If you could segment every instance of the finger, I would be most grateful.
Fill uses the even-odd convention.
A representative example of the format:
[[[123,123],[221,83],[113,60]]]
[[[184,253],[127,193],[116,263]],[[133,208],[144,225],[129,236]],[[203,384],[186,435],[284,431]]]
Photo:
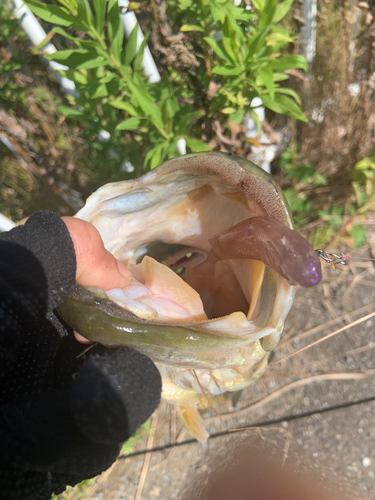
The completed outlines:
[[[87,345],[93,344],[94,342],[88,339],[83,336],[78,332],[75,329],[73,332],[75,338],[79,343]]]
[[[77,264],[76,281],[83,286],[97,286],[105,290],[128,287],[131,282],[132,278],[130,271],[107,250],[105,248],[103,242],[99,233],[95,227],[89,223],[72,217],[61,217],[69,230],[75,248]]]

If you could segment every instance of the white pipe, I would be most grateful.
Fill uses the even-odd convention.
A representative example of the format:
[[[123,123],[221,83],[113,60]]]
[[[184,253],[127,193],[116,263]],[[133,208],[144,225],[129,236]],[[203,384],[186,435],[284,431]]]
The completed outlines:
[[[309,65],[314,61],[316,50],[316,26],[317,4],[317,0],[303,0],[303,15],[305,23],[304,35],[305,57]]]
[[[269,139],[265,133],[261,131],[260,142],[265,145],[258,147],[252,145],[252,155],[250,159],[256,164],[262,168],[271,175],[271,162],[275,156],[277,148],[275,145],[267,145]],[[244,122],[246,129],[245,136],[248,138],[257,138],[259,134],[258,128],[256,123],[249,115],[245,115]],[[255,97],[251,102],[251,106],[255,107],[253,110],[257,115],[262,123],[265,119],[265,110],[263,106],[262,99],[259,97]]]
[[[14,9],[14,13],[19,22],[20,26],[29,38],[32,44],[35,46],[41,45],[48,35],[46,33],[34,15],[22,0],[13,0]],[[79,95],[76,89],[74,82],[60,74],[58,70],[67,70],[68,67],[57,62],[42,58],[45,63],[54,71],[57,80],[65,93],[74,97],[78,97]],[[110,139],[110,135],[108,131],[103,130],[98,133],[97,137],[100,142],[106,142]],[[51,42],[47,42],[43,47],[43,51],[50,54],[54,53],[58,50]],[[0,137],[0,139],[14,154],[16,152],[9,141],[4,137]]]
[[[186,140],[183,138],[179,138],[176,145],[177,150],[180,155],[186,155]]]
[[[124,28],[125,37],[129,38],[130,35],[135,26],[138,25],[137,34],[137,52],[139,49],[141,44],[144,39],[143,33],[140,27],[134,12],[128,10],[129,0],[119,0],[120,15]],[[142,65],[146,75],[149,77],[149,83],[155,83],[160,82],[161,78],[148,46],[146,45],[144,52],[144,55]]]
[[[22,0],[12,0],[15,8],[15,16],[19,19],[19,23],[21,27],[25,32],[34,46],[40,45],[48,36],[34,15]],[[138,23],[134,12],[126,12],[130,1],[126,0],[119,0],[120,14],[124,27],[125,36],[128,38],[134,27]],[[142,65],[146,73],[149,77],[149,82],[154,83],[161,80],[159,73],[148,46],[146,46]],[[57,78],[64,91],[70,95],[77,95],[74,83],[70,80],[57,73]],[[64,70],[69,69],[65,66],[53,61],[47,61],[47,64],[51,67],[53,71]],[[51,42],[47,42],[43,48],[44,52],[51,54],[57,51],[55,47]],[[144,38],[142,31],[138,24],[137,45],[138,50]]]
[[[14,13],[17,19],[19,19],[19,24],[29,38],[31,42],[34,46],[39,46],[46,38],[48,36],[34,15],[30,10],[23,2],[22,0],[13,0],[14,8]],[[69,95],[77,96],[77,94],[74,83],[70,80],[62,76],[58,73],[55,73],[59,83],[65,92]],[[65,66],[53,61],[49,61],[44,58],[43,59],[53,71],[64,70],[69,69]],[[43,49],[43,51],[49,54],[53,53],[57,51],[55,47],[51,42],[47,42]]]
[[[8,218],[2,214],[0,212],[0,231],[8,231],[13,228],[17,226],[17,224],[16,224]]]
[[[19,20],[19,24],[25,32],[34,46],[40,45],[48,36],[34,15],[22,0],[13,0],[15,15]],[[143,34],[140,28],[134,13],[127,10],[129,4],[129,0],[119,0],[120,15],[123,23],[125,36],[129,38],[133,28],[138,24],[137,41],[137,50],[138,50],[144,38]],[[74,82],[61,75],[58,71],[68,69],[67,67],[56,62],[47,60],[42,58],[54,72],[57,80],[64,91],[70,96],[79,97]],[[142,65],[145,72],[149,77],[149,82],[154,83],[159,82],[161,78],[148,46],[146,45]],[[101,142],[106,142],[110,139],[110,135],[108,131],[103,130],[98,133],[98,140]],[[184,139],[178,141],[177,149],[180,154],[186,154],[186,143]],[[53,53],[57,51],[55,47],[51,42],[47,42],[43,49],[47,53]],[[125,162],[127,171],[131,171],[135,169],[129,162]]]
[[[2,134],[0,134],[0,140],[13,154],[18,155],[18,151],[17,150],[13,145],[8,139],[7,137]]]

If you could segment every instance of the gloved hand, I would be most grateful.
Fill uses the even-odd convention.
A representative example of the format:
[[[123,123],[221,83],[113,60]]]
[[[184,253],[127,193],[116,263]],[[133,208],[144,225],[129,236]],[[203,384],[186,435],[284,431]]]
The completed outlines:
[[[159,372],[151,360],[136,351],[125,348],[105,348],[97,345],[81,356],[87,346],[78,343],[69,329],[63,325],[52,311],[68,294],[75,281],[74,249],[65,225],[56,215],[48,213],[39,213],[31,218],[24,227],[0,235],[0,384],[0,499],[5,500],[46,500],[64,490],[66,485],[73,485],[87,478],[94,477],[111,465],[119,453],[121,446],[152,413],[160,401],[161,383]]]

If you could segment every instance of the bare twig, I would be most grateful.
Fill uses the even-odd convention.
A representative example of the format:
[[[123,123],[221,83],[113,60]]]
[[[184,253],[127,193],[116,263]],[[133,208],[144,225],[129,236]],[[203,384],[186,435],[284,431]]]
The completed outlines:
[[[312,347],[332,337],[365,321],[375,316],[375,311],[341,328],[310,344],[279,360],[269,365],[273,366],[294,356],[299,354]]]
[[[144,485],[149,467],[150,462],[151,458],[151,452],[146,453],[140,477],[136,494],[133,500],[140,500],[141,498]],[[157,425],[158,415],[156,412],[152,417],[150,426],[151,432],[154,428],[154,432],[150,433],[147,440],[146,449],[152,448],[153,443],[154,439],[155,429]]]
[[[259,400],[254,404],[230,413],[220,415],[220,419],[227,419],[240,416],[241,415],[247,415],[252,411],[261,407],[273,400],[276,399],[286,392],[296,388],[310,383],[323,381],[326,380],[356,380],[363,379],[371,375],[375,374],[375,370],[365,370],[367,371],[355,372],[331,373],[322,374],[304,378],[293,382],[284,386],[278,390]],[[215,421],[218,417],[212,417],[205,420],[206,423]]]
[[[293,337],[280,344],[275,350],[279,350],[285,347],[297,339],[300,340],[309,336],[317,333],[324,329],[328,328],[356,314],[360,314],[370,309],[375,309],[375,303],[373,302],[362,307],[352,311],[350,311],[340,316],[329,321],[312,328]]]

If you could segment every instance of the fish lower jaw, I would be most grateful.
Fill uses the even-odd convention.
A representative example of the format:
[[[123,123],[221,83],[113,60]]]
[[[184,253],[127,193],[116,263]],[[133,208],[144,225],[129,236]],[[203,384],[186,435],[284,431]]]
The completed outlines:
[[[186,281],[167,266],[146,255],[140,263],[127,263],[133,275],[132,284],[125,289],[114,289],[105,292],[106,297],[139,318],[155,324],[178,324],[186,326],[187,339],[194,341],[194,330],[208,332],[214,336],[237,337],[247,337],[250,343],[260,339],[266,351],[273,349],[277,344],[287,314],[291,306],[294,295],[294,287],[290,287],[277,273],[258,261],[235,261],[216,264],[212,276],[208,278],[198,276],[202,281],[192,279],[188,274]],[[215,282],[216,278],[219,285],[212,292],[206,282]],[[228,276],[228,269],[232,269],[232,274]]]

